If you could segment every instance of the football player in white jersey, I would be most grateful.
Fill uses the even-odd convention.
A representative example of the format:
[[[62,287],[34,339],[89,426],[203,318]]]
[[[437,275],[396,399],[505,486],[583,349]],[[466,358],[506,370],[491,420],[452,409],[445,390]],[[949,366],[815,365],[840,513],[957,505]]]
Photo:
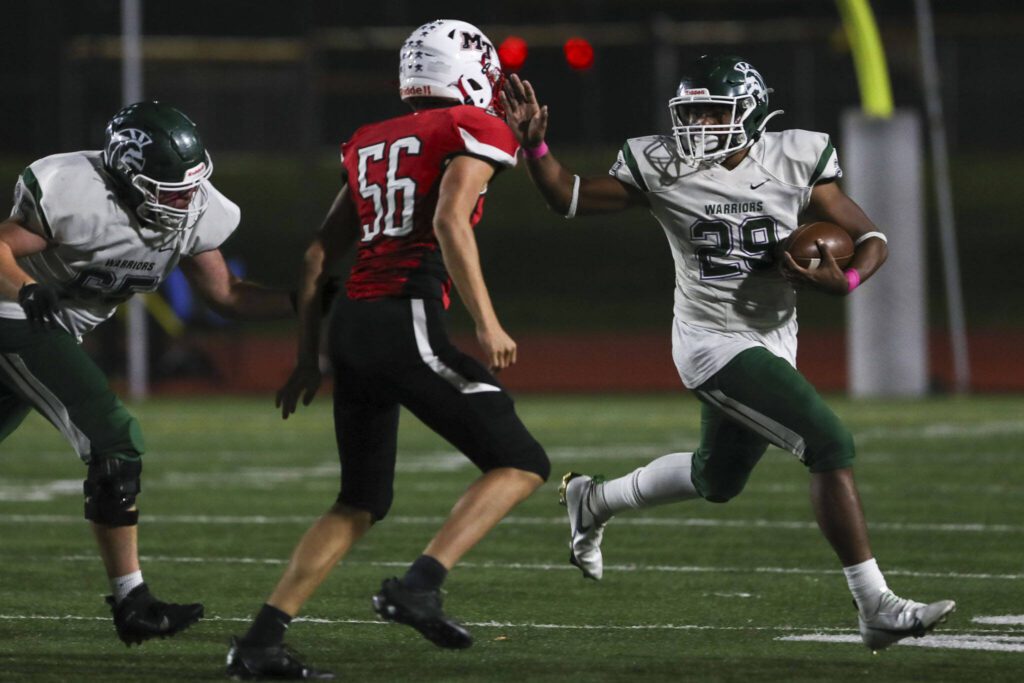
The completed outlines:
[[[694,452],[668,454],[618,479],[603,481],[571,472],[563,478],[560,501],[567,505],[571,532],[570,559],[590,579],[602,578],[601,542],[606,523],[619,512],[697,498],[722,503],[739,494],[769,443],[792,452],[809,469],[811,501],[818,524],[840,560],[859,611],[859,628],[866,646],[878,651],[908,636],[922,636],[954,610],[951,599],[926,604],[900,598],[889,590],[872,552],[852,469],[855,450],[851,434],[795,367],[797,330],[794,286],[810,287],[843,297],[881,267],[887,255],[886,238],[835,182],[841,175],[838,157],[827,135],[803,130],[764,132],[769,119],[782,112],[769,112],[769,88],[753,65],[737,57],[700,57],[669,102],[673,134],[627,139],[607,177],[582,178],[569,172],[553,157],[544,141],[549,116],[528,82],[511,76],[502,95],[508,122],[519,138],[529,174],[551,208],[568,217],[646,207],[666,232],[676,265],[672,355],[684,385],[695,392],[702,404],[702,440]],[[820,241],[822,265],[812,270],[800,267],[785,253],[780,264],[776,249],[800,223],[813,219],[834,222],[848,231],[856,246],[852,263],[843,271]]]
[[[266,289],[232,275],[219,249],[239,224],[240,210],[208,182],[213,166],[194,123],[178,110],[158,102],[140,102],[122,109],[108,122],[104,149],[53,155],[32,162],[18,177],[12,214],[0,224],[0,441],[13,432],[33,408],[60,430],[89,469],[84,483],[85,518],[89,520],[112,588],[108,601],[118,636],[127,644],[175,634],[203,617],[203,605],[166,603],[155,598],[143,581],[137,551],[137,506],[144,447],[140,426],[110,388],[103,373],[78,344],[82,336],[112,315],[118,305],[137,292],[152,292],[179,263],[192,286],[216,312],[235,317],[283,317],[293,313],[288,292]]]

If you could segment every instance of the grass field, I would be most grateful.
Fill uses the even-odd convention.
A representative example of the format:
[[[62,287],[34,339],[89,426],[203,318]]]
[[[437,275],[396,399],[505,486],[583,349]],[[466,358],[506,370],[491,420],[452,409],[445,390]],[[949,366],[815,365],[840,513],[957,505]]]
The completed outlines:
[[[473,629],[478,642],[467,652],[441,652],[408,628],[376,622],[368,600],[384,577],[399,573],[416,556],[475,471],[457,453],[407,415],[403,423],[395,505],[390,516],[338,567],[290,630],[289,639],[314,664],[335,670],[346,681],[884,681],[1021,681],[1024,675],[1024,397],[832,403],[858,437],[858,477],[879,561],[895,591],[922,600],[956,598],[959,609],[935,635],[873,655],[858,643],[855,613],[841,573],[811,520],[804,470],[790,455],[771,449],[742,496],[723,507],[697,501],[613,519],[606,534],[604,581],[586,582],[567,562],[564,510],[555,504],[558,475],[568,469],[619,475],[665,452],[691,449],[697,439],[697,401],[681,395],[620,397],[520,397],[519,410],[554,462],[552,480],[494,531],[449,577],[446,607]],[[77,681],[216,680],[222,676],[226,644],[267,596],[300,532],[333,500],[338,486],[329,401],[324,397],[283,424],[267,399],[154,400],[135,407],[148,441],[140,540],[146,579],[163,599],[204,601],[208,618],[176,638],[127,649],[116,640],[103,599],[107,586],[80,508],[82,467],[54,430],[34,416],[0,447],[0,681]]]

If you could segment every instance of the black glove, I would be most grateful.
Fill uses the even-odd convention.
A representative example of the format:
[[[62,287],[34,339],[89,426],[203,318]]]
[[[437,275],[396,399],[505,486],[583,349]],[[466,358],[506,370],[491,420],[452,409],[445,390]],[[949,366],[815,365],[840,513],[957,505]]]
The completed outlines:
[[[18,301],[25,312],[28,320],[34,329],[43,329],[56,326],[56,313],[59,307],[59,295],[57,289],[46,284],[36,283],[27,283],[19,290]]]

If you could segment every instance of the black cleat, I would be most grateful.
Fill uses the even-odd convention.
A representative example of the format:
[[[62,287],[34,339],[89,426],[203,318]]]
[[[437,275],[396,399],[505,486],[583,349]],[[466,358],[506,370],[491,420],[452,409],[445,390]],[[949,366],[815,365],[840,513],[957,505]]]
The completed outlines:
[[[383,581],[381,591],[372,598],[373,608],[382,619],[408,625],[420,632],[424,637],[439,647],[451,649],[464,649],[470,647],[473,642],[472,636],[463,626],[443,613],[440,590],[414,590],[407,587],[398,579],[393,577]]]
[[[153,596],[145,584],[135,587],[118,605],[112,596],[107,596],[106,601],[111,608],[118,637],[129,647],[155,637],[164,638],[175,634],[187,628],[202,618],[204,611],[203,605],[198,603],[186,604],[165,603]]]
[[[334,672],[315,670],[303,664],[297,653],[285,644],[280,644],[263,647],[248,645],[236,637],[232,637],[226,664],[226,672],[229,677],[238,680],[331,680],[335,678]]]

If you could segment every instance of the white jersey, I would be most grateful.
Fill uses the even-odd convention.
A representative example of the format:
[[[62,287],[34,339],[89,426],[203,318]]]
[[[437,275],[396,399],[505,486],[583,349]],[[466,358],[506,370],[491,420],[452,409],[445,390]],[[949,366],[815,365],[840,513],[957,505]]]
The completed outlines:
[[[687,338],[680,330],[691,329],[704,339],[711,332],[710,340],[682,350],[676,342],[676,356],[686,386],[698,386],[744,348],[760,344],[795,363],[796,293],[777,268],[776,249],[797,228],[799,215],[807,207],[813,185],[842,176],[836,152],[827,134],[798,130],[763,134],[736,168],[729,170],[719,164],[694,166],[682,161],[672,136],[656,136],[628,139],[609,174],[644,192],[670,243],[676,270],[674,304],[676,327],[674,337]]]
[[[180,232],[158,229],[138,220],[134,210],[119,199],[113,181],[103,169],[100,151],[84,151],[49,156],[32,163],[17,180],[11,219],[46,239],[52,246],[45,251],[17,259],[18,265],[36,281],[60,287],[61,299],[57,320],[63,328],[78,338],[111,316],[118,305],[137,292],[153,292],[171,272],[182,256],[191,256],[217,248],[238,228],[241,210],[211,185],[206,213],[190,228]],[[0,318],[25,319],[24,312],[16,301],[0,301]]]

